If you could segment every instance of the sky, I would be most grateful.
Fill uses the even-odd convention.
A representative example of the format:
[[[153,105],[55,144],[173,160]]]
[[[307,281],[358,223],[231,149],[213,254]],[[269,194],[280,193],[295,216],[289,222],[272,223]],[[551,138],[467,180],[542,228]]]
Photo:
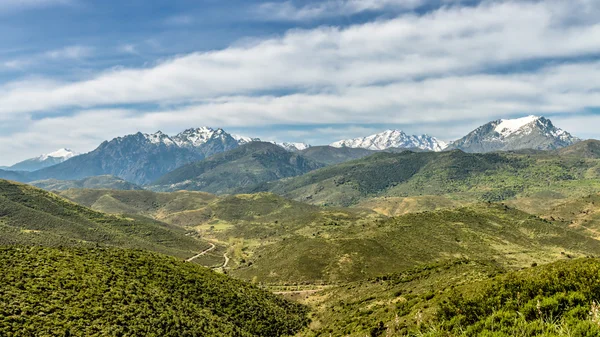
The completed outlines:
[[[352,137],[364,136],[388,129],[401,129],[412,134],[426,133],[446,141],[456,140],[480,125],[501,118],[515,118],[533,114],[549,117],[554,124],[582,138],[600,138],[600,0],[529,0],[513,1],[491,0],[300,0],[278,1],[226,0],[0,0],[0,165],[7,165],[64,147],[80,152],[91,151],[105,140],[137,132],[175,134],[187,128],[203,126],[220,127],[231,133],[277,141],[298,141],[318,145]]]

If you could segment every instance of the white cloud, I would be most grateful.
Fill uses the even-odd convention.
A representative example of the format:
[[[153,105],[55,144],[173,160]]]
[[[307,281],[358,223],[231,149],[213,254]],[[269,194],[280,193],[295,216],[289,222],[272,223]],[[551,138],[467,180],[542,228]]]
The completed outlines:
[[[101,105],[193,100],[292,88],[298,91],[311,90],[328,90],[353,86],[363,86],[385,82],[404,82],[425,77],[477,72],[489,66],[495,66],[539,58],[570,57],[600,52],[600,21],[582,25],[563,27],[561,23],[564,6],[551,3],[508,3],[485,5],[474,8],[444,8],[424,16],[406,15],[396,19],[353,26],[346,29],[326,27],[310,30],[291,31],[281,38],[268,39],[255,44],[231,47],[223,50],[187,55],[164,61],[150,68],[109,70],[86,81],[60,84],[42,91],[28,89],[28,85],[35,87],[35,83],[23,84],[17,89],[1,91],[0,98],[0,114],[56,109],[63,107],[88,107]]]
[[[92,55],[93,51],[93,48],[86,46],[82,46],[76,45],[78,46],[70,46],[55,50],[49,51],[43,54],[43,57],[50,59],[56,60],[71,59],[79,59],[86,58]]]
[[[561,121],[590,107],[600,106],[600,61],[581,62],[581,57],[600,53],[600,3],[589,0],[578,0],[569,2],[547,1],[525,2],[487,2],[475,7],[445,7],[423,15],[405,14],[390,20],[382,20],[343,28],[324,27],[308,30],[291,30],[283,36],[232,46],[226,49],[174,57],[145,68],[108,70],[82,81],[63,83],[49,79],[25,80],[6,84],[0,88],[0,121],[23,120],[23,131],[0,138],[0,144],[8,144],[9,139],[22,140],[28,145],[41,140],[40,134],[56,140],[47,144],[75,147],[78,151],[89,150],[104,139],[141,130],[149,132],[159,129],[176,132],[188,127],[200,125],[235,127],[283,124],[363,124],[368,130],[372,124],[422,125],[418,130],[449,140],[490,119],[534,113],[560,117]],[[107,106],[139,103],[160,104],[159,111],[101,110]],[[47,114],[67,108],[79,110],[74,116],[50,118]],[[525,61],[537,67],[511,74],[512,66]],[[576,134],[585,127],[571,123],[567,129]],[[37,111],[45,113],[46,118],[34,120],[29,118]],[[541,67],[538,59],[559,59]],[[506,72],[488,73],[488,68],[507,68]],[[0,157],[14,153],[3,146],[0,150]],[[273,92],[292,92],[283,96],[269,95]],[[63,133],[60,125],[64,125],[72,133]],[[441,123],[453,125],[453,129],[440,127]]]
[[[22,56],[19,58],[0,62],[0,69],[3,68],[10,70],[26,70],[33,66],[46,63],[50,61],[53,62],[76,61],[82,60],[88,58],[93,55],[94,50],[92,47],[84,46],[68,46],[66,47],[32,55]],[[39,86],[36,82],[31,84],[35,86]],[[15,83],[9,83],[9,87]]]

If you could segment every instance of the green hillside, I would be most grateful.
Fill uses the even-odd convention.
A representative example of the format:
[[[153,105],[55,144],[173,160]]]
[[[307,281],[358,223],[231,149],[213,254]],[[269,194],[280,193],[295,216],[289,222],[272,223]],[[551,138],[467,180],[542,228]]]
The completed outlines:
[[[386,196],[397,197],[407,197],[427,195],[444,195],[453,199],[468,201],[500,201],[529,196],[541,193],[555,193],[564,196],[582,196],[593,193],[600,188],[600,160],[568,156],[560,157],[548,153],[538,154],[497,153],[479,154],[472,154],[459,151],[415,153],[406,151],[398,154],[380,153],[361,159],[327,167],[301,176],[261,185],[250,191],[270,191],[297,200],[320,205],[331,205],[344,206],[353,205],[370,198]]]
[[[596,300],[600,295],[597,279],[600,272],[600,261],[596,259],[579,259],[571,260],[566,258],[562,261],[513,272],[507,272],[492,262],[458,260],[421,266],[398,273],[326,289],[300,298],[313,308],[313,322],[304,336],[427,336],[431,337],[452,336],[596,336],[600,334],[600,306]]]
[[[324,164],[329,165],[337,164],[366,157],[375,153],[377,151],[359,148],[351,148],[347,147],[337,148],[329,146],[313,146],[315,147],[310,147],[300,152],[303,156]]]
[[[577,256],[600,253],[600,243],[588,237],[589,233],[569,228],[565,222],[545,220],[500,204],[482,204],[432,212],[411,213],[391,218],[363,209],[320,207],[290,200],[268,193],[219,197],[196,192],[156,193],[145,191],[111,191],[72,190],[62,193],[73,200],[106,211],[115,204],[114,210],[149,216],[198,232],[200,236],[221,244],[226,249],[200,259],[203,264],[216,265],[223,262],[223,254],[227,253],[230,259],[227,272],[237,277],[271,284],[288,283],[333,283],[351,281],[399,271],[424,263],[461,257],[476,259],[495,259],[504,266],[521,267],[536,263],[547,263],[563,257],[562,252]]]
[[[209,246],[207,242],[196,239],[188,235],[185,229],[146,218],[134,219],[130,217],[111,215],[97,212],[66,200],[54,194],[26,185],[0,180],[0,227],[2,231],[0,238],[0,245],[12,244],[57,246],[64,245],[94,245],[98,244],[129,248],[146,249],[184,258],[191,257]]]
[[[165,175],[151,184],[150,189],[157,191],[172,191],[183,190],[202,191],[219,194],[233,193],[239,190],[262,183],[288,177],[297,176],[324,166],[297,153],[289,152],[274,144],[261,142],[251,142],[236,149],[213,156],[201,161],[183,166]]]
[[[0,248],[0,335],[5,336],[180,336],[277,336],[292,335],[308,324],[307,309],[245,283],[210,271],[202,267],[150,252],[113,249],[53,248]]]
[[[548,263],[564,257],[564,254],[583,256],[600,254],[600,242],[590,238],[585,234],[568,228],[560,223],[554,223],[502,205],[491,204],[431,212],[411,214],[385,220],[375,219],[370,221],[339,223],[327,223],[296,230],[288,237],[256,248],[241,266],[231,270],[231,274],[246,279],[257,278],[268,283],[292,282],[333,283],[357,280],[400,271],[421,264],[455,258],[494,260],[504,266],[516,268],[528,266],[532,263]]]
[[[96,176],[87,178],[80,180],[62,180],[52,179],[29,182],[28,184],[50,191],[59,191],[76,188],[87,189],[101,189],[124,190],[139,190],[143,189],[139,186],[114,176],[106,175],[102,176]]]

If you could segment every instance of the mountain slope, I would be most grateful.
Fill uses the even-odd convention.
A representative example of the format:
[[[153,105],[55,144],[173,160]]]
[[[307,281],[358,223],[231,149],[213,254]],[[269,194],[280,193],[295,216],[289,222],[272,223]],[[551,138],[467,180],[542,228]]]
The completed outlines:
[[[100,189],[123,190],[143,190],[140,186],[131,183],[116,177],[108,175],[96,176],[87,178],[80,180],[60,180],[52,179],[29,182],[29,184],[50,191],[58,191],[77,188],[78,189]]]
[[[257,278],[266,282],[304,282],[329,284],[338,282],[358,280],[403,270],[425,263],[459,257],[480,260],[494,260],[504,266],[515,268],[525,267],[535,263],[551,262],[563,258],[562,251],[577,257],[600,253],[600,242],[561,224],[546,221],[509,207],[495,204],[480,204],[464,208],[406,215],[385,220],[336,222],[321,224],[309,229],[289,231],[285,239],[263,245],[255,250],[245,266],[231,270],[230,274],[246,279]]]
[[[430,195],[444,195],[460,199],[474,201],[499,201],[539,192],[578,196],[592,194],[600,185],[600,159],[582,159],[575,157],[561,157],[546,153],[537,155],[506,153],[473,154],[455,150],[436,153],[432,152],[418,153],[409,152],[397,153],[378,153],[365,158],[331,166],[297,177],[258,186],[251,191],[269,191],[293,199],[320,205],[348,206],[356,204],[368,198],[387,196],[400,197]]]
[[[73,203],[54,194],[26,185],[0,180],[0,226],[1,230],[0,245],[8,244],[58,246],[65,245],[92,245],[99,244],[127,248],[145,249],[185,258],[195,255],[209,246],[206,242],[189,237],[184,229],[146,218],[133,219],[120,216],[107,215]]]
[[[147,183],[176,168],[188,163],[200,160],[204,157],[192,149],[179,147],[164,134],[145,135],[140,133],[103,142],[99,147],[92,152],[75,157],[63,163],[34,172],[29,175],[30,180],[58,179],[63,180],[78,180],[93,176],[106,175],[112,175],[139,184]]]
[[[48,154],[42,155],[38,157],[26,160],[13,165],[7,168],[8,170],[19,171],[35,171],[43,168],[52,166],[63,162],[69,159],[78,155],[78,154],[68,149],[63,148],[56,151]]]
[[[337,164],[356,159],[359,159],[374,154],[376,151],[360,148],[356,148],[344,147],[338,148],[330,146],[314,146],[301,151],[300,153],[304,156],[318,162],[328,165]]]
[[[70,180],[78,180],[93,176],[106,175],[112,175],[137,184],[144,184],[150,182],[171,171],[186,164],[201,160],[208,156],[233,149],[239,146],[237,141],[230,135],[221,129],[213,129],[206,127],[188,129],[172,137],[159,131],[153,134],[146,134],[138,133],[103,142],[98,148],[91,152],[73,158],[63,163],[31,173],[28,177],[28,181],[49,179]]]
[[[293,335],[308,324],[306,307],[292,303],[249,284],[212,272],[205,268],[161,255],[147,252],[111,249],[0,248],[0,311],[0,336],[138,336],[229,336],[248,337]]]
[[[428,135],[415,136],[409,135],[400,130],[387,130],[383,132],[365,137],[338,141],[329,145],[335,147],[363,148],[373,150],[384,150],[390,148],[401,148],[405,149],[416,148],[424,150],[437,151],[441,151],[448,147],[446,143]]]
[[[165,191],[185,190],[202,191],[213,193],[230,193],[265,182],[288,177],[300,175],[323,166],[298,154],[289,152],[274,144],[262,142],[251,142],[234,150],[213,156],[202,161],[184,166],[165,175],[152,183],[150,188],[154,190]]]
[[[498,151],[509,151],[526,149],[547,150],[557,149],[571,145],[580,140],[567,132],[554,126],[550,120],[543,117],[531,116],[521,118],[506,120],[499,120],[493,121],[482,126],[473,131],[466,136],[452,143],[449,148],[462,150],[466,152],[475,152],[480,153]]]
[[[569,156],[573,156],[581,158],[591,158],[600,159],[600,141],[596,140],[586,140],[577,143],[573,145],[558,150],[558,155]]]

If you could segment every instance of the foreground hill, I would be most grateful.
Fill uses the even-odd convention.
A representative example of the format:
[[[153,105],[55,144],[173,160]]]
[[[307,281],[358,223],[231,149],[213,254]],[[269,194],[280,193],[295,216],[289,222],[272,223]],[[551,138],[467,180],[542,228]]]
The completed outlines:
[[[268,191],[293,199],[321,205],[333,205],[346,206],[356,204],[366,199],[383,196],[402,197],[428,195],[446,195],[458,199],[465,199],[471,201],[500,201],[537,193],[562,193],[566,195],[585,195],[595,192],[600,186],[600,160],[566,156],[562,157],[547,153],[537,154],[497,153],[473,154],[456,150],[442,153],[427,152],[417,153],[407,151],[400,153],[380,153],[361,159],[327,167],[301,176],[262,185],[249,190],[249,192]]]
[[[146,252],[110,249],[54,248],[0,248],[0,335],[5,336],[186,336],[276,336],[293,335],[308,323],[304,306],[292,303],[250,285],[210,271],[202,267],[157,254]]]
[[[83,245],[87,246],[99,244],[127,248],[146,249],[184,258],[188,258],[209,247],[209,243],[189,237],[184,229],[146,218],[132,219],[131,217],[117,216],[100,213],[66,200],[56,195],[31,186],[0,180],[0,227],[2,234],[0,238],[0,245],[33,245],[56,246],[69,245],[74,246]]]
[[[318,292],[305,292],[310,295],[306,300],[313,308],[313,328],[305,336],[348,336],[352,337],[375,336],[542,336],[596,336],[600,334],[600,315],[596,299],[600,294],[596,279],[600,269],[600,261],[596,259],[569,259],[565,257],[563,261],[513,272],[507,272],[491,261],[476,261],[461,259],[444,263],[423,265],[400,273],[386,275],[366,281],[356,282]],[[306,295],[300,298],[303,302]]]
[[[106,175],[102,176],[91,177],[80,180],[60,180],[52,179],[29,182],[29,184],[50,191],[59,191],[76,188],[83,189],[100,189],[123,190],[141,190],[143,189],[139,186],[114,176]]]
[[[188,190],[209,192],[219,194],[232,193],[247,187],[266,182],[288,177],[297,176],[324,166],[297,153],[289,152],[277,145],[265,142],[251,142],[236,149],[210,157],[202,161],[186,165],[165,175],[151,184],[150,189],[164,191]]]

